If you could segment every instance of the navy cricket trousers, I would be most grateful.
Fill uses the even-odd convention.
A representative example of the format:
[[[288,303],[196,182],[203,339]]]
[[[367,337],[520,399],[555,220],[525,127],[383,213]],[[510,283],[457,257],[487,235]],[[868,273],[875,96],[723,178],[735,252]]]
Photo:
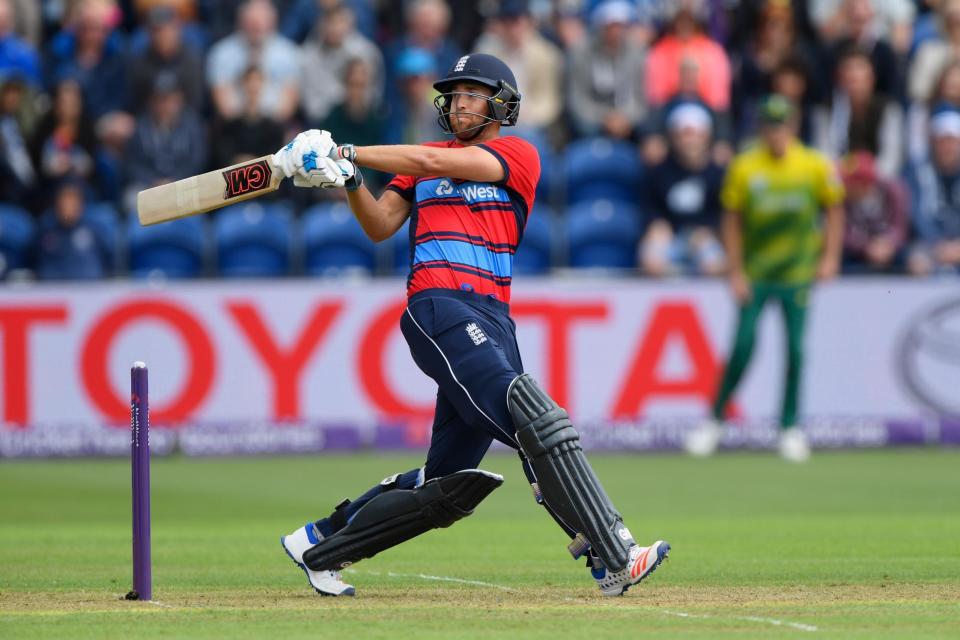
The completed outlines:
[[[341,503],[332,515],[315,522],[321,534],[328,537],[343,527],[362,506],[384,491],[394,488],[411,489],[430,479],[477,467],[495,438],[515,449],[519,448],[507,402],[507,393],[510,385],[523,369],[515,334],[515,324],[508,314],[508,305],[491,297],[465,291],[430,289],[412,295],[401,319],[401,329],[417,367],[439,384],[431,441],[424,468],[390,476],[355,500]],[[529,465],[524,460],[524,471],[532,483],[533,477]]]
[[[424,470],[426,479],[443,476],[464,469],[477,468],[494,438],[516,449],[515,428],[508,410],[507,391],[512,381],[524,371],[516,340],[515,324],[508,314],[508,305],[491,297],[465,291],[434,289],[412,295],[401,319],[401,329],[417,366],[439,385],[431,442]]]

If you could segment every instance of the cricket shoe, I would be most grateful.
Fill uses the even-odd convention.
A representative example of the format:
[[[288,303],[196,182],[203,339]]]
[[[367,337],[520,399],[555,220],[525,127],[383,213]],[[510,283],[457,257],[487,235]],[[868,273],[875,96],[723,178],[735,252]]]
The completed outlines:
[[[592,574],[603,596],[618,596],[623,594],[632,586],[639,583],[655,570],[667,557],[671,547],[666,541],[658,541],[647,547],[641,547],[637,544],[631,547],[628,561],[626,567],[618,572],[611,572],[603,567],[591,569]]]
[[[684,448],[691,455],[698,457],[707,457],[712,455],[717,449],[723,434],[722,427],[714,420],[707,420],[687,435],[684,441]]]
[[[288,535],[280,538],[281,544],[287,554],[305,573],[311,586],[320,594],[326,596],[355,596],[355,587],[343,582],[339,571],[315,571],[306,566],[303,560],[303,553],[318,544],[324,538],[317,530],[314,523],[310,522]]]
[[[810,446],[805,433],[798,428],[794,427],[781,431],[778,446],[780,456],[787,461],[799,463],[805,462],[810,458],[811,452]]]

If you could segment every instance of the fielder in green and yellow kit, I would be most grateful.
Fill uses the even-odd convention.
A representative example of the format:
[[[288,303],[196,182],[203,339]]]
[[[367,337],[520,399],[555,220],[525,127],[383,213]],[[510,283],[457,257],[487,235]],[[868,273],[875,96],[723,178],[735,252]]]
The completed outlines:
[[[716,449],[721,433],[720,427],[729,401],[750,360],[754,344],[756,324],[763,306],[774,299],[782,309],[786,331],[787,363],[780,421],[781,426],[780,455],[797,462],[809,458],[809,447],[803,432],[796,428],[799,385],[802,367],[804,326],[810,289],[815,280],[831,280],[839,270],[843,224],[843,188],[829,159],[800,143],[794,136],[793,106],[784,98],[774,95],[762,102],[760,140],[756,146],[738,155],[729,167],[720,196],[725,212],[721,230],[728,256],[730,284],[740,308],[734,344],[713,407],[713,419],[691,434],[687,441],[688,452],[706,456]]]

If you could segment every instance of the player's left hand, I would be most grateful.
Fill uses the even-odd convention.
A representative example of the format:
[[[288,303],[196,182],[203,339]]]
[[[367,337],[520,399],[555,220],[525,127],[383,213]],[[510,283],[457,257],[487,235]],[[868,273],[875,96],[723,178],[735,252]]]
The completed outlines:
[[[824,257],[819,263],[816,275],[818,281],[828,281],[833,279],[838,275],[839,269],[839,264],[837,260]]]

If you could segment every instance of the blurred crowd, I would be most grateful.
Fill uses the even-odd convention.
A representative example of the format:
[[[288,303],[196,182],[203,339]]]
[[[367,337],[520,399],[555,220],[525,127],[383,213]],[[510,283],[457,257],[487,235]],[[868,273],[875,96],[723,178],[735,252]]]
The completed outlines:
[[[952,274],[960,269],[960,0],[285,0],[0,0],[0,273],[25,267],[41,278],[95,278],[132,273],[136,191],[275,151],[298,131],[312,127],[330,129],[338,141],[359,144],[414,143],[442,137],[432,104],[433,82],[467,51],[497,54],[513,69],[523,96],[517,132],[540,148],[545,173],[539,192],[545,259],[526,262],[531,271],[570,266],[636,268],[649,276],[719,274],[726,262],[717,235],[720,184],[730,158],[756,138],[759,100],[771,92],[787,96],[798,109],[798,137],[834,160],[847,189],[844,270],[849,273]],[[330,193],[284,187],[276,199],[295,242],[304,243],[298,230],[325,226],[305,220],[306,212],[319,208],[331,215]],[[193,275],[218,273],[203,254]],[[245,214],[255,227],[270,205]],[[278,269],[297,272],[294,257]],[[385,176],[370,176],[369,183],[383,185]],[[213,221],[201,233],[217,234]],[[370,264],[382,272],[382,256]]]

